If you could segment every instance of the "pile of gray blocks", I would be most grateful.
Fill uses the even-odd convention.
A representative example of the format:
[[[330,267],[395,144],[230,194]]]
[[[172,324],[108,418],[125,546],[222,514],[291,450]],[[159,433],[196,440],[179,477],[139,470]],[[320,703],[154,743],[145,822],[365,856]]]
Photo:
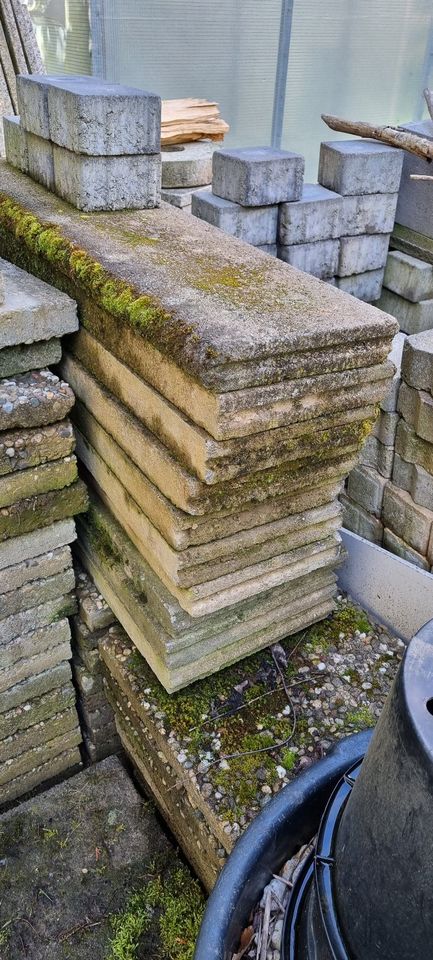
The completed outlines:
[[[114,715],[103,688],[102,663],[99,655],[98,644],[105,639],[110,628],[117,623],[116,618],[87,573],[75,558],[76,587],[78,607],[77,614],[71,620],[73,657],[72,662],[73,675],[77,696],[77,703],[87,758],[93,763],[120,751],[120,743],[115,726]]]
[[[73,516],[87,508],[87,495],[83,482],[78,480],[72,426],[68,417],[75,398],[69,386],[45,366],[61,358],[60,336],[78,329],[76,305],[70,298],[1,259],[0,266],[3,284],[0,312],[0,805],[7,803],[54,776],[81,763],[79,747],[81,736],[71,675],[71,639],[68,618],[75,610],[75,581],[70,546],[76,535]]]
[[[192,214],[219,228],[225,232],[272,255],[277,256],[277,242],[279,205],[291,201],[298,201],[302,193],[304,169],[304,159],[300,154],[264,147],[235,149],[220,149],[213,154],[212,193],[201,191],[192,195]]]
[[[369,438],[363,452],[362,463],[353,470],[349,476],[346,493],[342,498],[344,513],[344,525],[348,528],[427,571],[433,570],[433,330],[409,336],[397,334],[394,359],[401,353],[401,369],[397,371],[390,391],[375,429],[375,438]]]
[[[297,268],[329,282],[360,299],[373,303],[380,297],[390,235],[393,228],[403,159],[402,151],[372,141],[346,140],[321,144],[317,184],[303,184],[304,159],[301,155],[267,148],[216,151],[213,160],[212,193],[193,194],[192,213],[225,231],[279,258]]]
[[[402,175],[396,214],[396,223],[390,244],[391,248],[386,267],[382,296],[378,305],[387,312],[395,316],[404,332],[411,335],[433,328],[433,181],[411,180],[412,174],[432,176],[432,170],[429,162],[405,151]],[[402,129],[433,141],[433,122],[428,120],[403,124]]]
[[[156,94],[103,81],[95,77],[76,76],[50,77],[35,74],[17,76],[18,116],[4,118],[5,153],[7,161],[80,210],[86,211],[154,208],[160,204],[161,166],[160,142],[161,100]]]
[[[161,199],[182,210],[186,213],[191,213],[192,197],[199,187],[202,193],[211,193],[212,171],[212,158],[217,146],[213,141],[204,139],[199,141],[162,146],[161,159],[162,170],[161,183]]]

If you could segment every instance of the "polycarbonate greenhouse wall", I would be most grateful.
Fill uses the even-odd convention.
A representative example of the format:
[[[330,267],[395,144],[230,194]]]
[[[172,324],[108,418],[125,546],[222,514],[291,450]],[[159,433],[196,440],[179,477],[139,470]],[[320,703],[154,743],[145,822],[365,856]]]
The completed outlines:
[[[228,142],[238,145],[270,143],[280,21],[281,0],[90,0],[92,31],[89,27],[89,5],[87,0],[28,0],[49,72],[89,72],[92,55],[94,72],[103,74],[106,78],[158,91],[165,98],[196,96],[217,100],[232,129]],[[294,0],[282,144],[307,155],[307,178],[315,179],[319,141],[333,136],[320,121],[321,111],[359,119],[394,123],[423,116],[422,87],[433,82],[433,0]]]

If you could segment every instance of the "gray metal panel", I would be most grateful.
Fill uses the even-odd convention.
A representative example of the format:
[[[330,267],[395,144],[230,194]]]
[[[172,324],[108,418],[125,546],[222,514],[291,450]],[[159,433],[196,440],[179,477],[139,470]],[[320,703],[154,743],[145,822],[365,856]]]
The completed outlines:
[[[349,531],[341,530],[343,543],[348,553],[347,559],[339,572],[339,586],[367,611],[405,640],[409,640],[428,620],[433,619],[433,575],[421,569]]]

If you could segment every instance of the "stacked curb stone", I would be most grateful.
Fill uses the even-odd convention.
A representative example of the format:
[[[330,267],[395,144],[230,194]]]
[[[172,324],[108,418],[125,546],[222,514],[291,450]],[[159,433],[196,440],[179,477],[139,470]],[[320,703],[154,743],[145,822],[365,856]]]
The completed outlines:
[[[217,145],[209,140],[201,140],[189,143],[181,143],[163,147],[161,153],[162,175],[162,182],[161,199],[181,209],[186,213],[191,213],[192,195],[200,187],[200,193],[211,193],[212,171],[212,158]]]
[[[304,168],[304,158],[299,154],[268,148],[247,148],[235,150],[221,149],[213,154],[212,193],[200,192],[192,195],[192,213],[227,233],[255,246],[267,253],[276,256],[277,252],[278,213],[280,203],[300,200],[302,191]]]
[[[159,205],[161,173],[160,134],[161,101],[157,95],[102,81],[94,77],[51,77],[32,75],[17,76],[18,105],[20,117],[4,117],[5,152],[7,161],[82,211],[117,210],[128,208],[152,208]]]
[[[343,499],[343,522],[346,527],[427,571],[431,571],[433,564],[433,417],[432,382],[433,330],[408,337],[398,334],[393,360],[398,361],[398,353],[401,358],[401,372],[397,371],[394,382],[374,431],[375,436],[369,438],[363,452],[360,465],[351,472]]]
[[[433,244],[432,181],[413,181],[411,175],[431,176],[431,165],[426,161],[404,151],[403,170],[396,214],[396,222],[391,241],[391,250],[387,263],[381,300],[379,306],[396,317],[400,325],[400,329],[410,336],[433,328]],[[433,122],[430,120],[403,124],[402,130],[433,140]]]
[[[69,544],[76,538],[73,516],[87,507],[85,487],[78,478],[72,426],[68,418],[74,399],[71,388],[46,368],[46,363],[60,359],[60,337],[77,329],[76,305],[71,299],[5,261],[0,261],[4,287],[0,313],[0,647],[0,804],[4,804],[63,771],[80,763],[79,746],[81,739],[70,667],[71,648],[68,618],[75,610],[75,580]]]
[[[101,662],[98,649],[99,642],[105,639],[109,628],[116,624],[116,620],[112,612],[86,572],[77,561],[75,565],[78,609],[71,622],[73,658],[72,663],[73,675],[77,696],[77,706],[80,719],[84,745],[89,761],[94,763],[120,750],[120,743],[116,732],[113,713],[103,689]]]
[[[192,213],[232,235],[275,255],[281,259],[297,268],[329,282],[362,300],[374,303],[380,296],[390,236],[393,227],[403,158],[401,151],[370,141],[356,140],[321,143],[318,184],[303,184],[303,159],[300,155],[263,149],[220,150],[214,155],[212,193],[193,194]]]

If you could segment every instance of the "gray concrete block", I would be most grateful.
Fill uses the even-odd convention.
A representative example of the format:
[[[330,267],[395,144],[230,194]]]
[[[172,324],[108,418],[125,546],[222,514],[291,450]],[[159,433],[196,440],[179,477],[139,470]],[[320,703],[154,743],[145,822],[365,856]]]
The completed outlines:
[[[185,211],[191,213],[192,198],[195,193],[211,194],[212,190],[211,184],[200,188],[170,188],[170,189],[162,187],[161,192],[161,200]]]
[[[341,277],[345,277],[357,274],[384,268],[386,263],[389,241],[389,236],[382,233],[349,237],[341,237],[339,262],[336,274]]]
[[[428,181],[415,181],[411,179],[411,174],[432,176],[431,163],[404,150],[403,167],[396,216],[397,223],[433,239],[432,198],[432,183]],[[401,124],[401,128],[408,132],[415,133],[429,140],[433,140],[433,122],[429,120],[409,122]]]
[[[353,469],[349,475],[347,485],[347,493],[350,499],[363,508],[370,514],[372,514],[379,518],[382,510],[383,495],[387,480],[379,474],[377,470],[361,465]]]
[[[2,571],[1,578],[2,591],[5,601],[10,594],[16,594],[23,587],[34,581],[40,581],[45,582],[44,578],[49,578],[73,568],[70,546],[63,546],[36,557],[11,566]]]
[[[383,287],[382,294],[377,305],[381,309],[395,317],[398,321],[403,332],[410,336],[433,328],[433,298],[414,303]]]
[[[17,86],[18,109],[23,129],[47,140],[50,138],[47,91],[49,83],[54,82],[55,78],[35,74],[31,75],[19,75],[16,80]]]
[[[322,142],[320,149],[318,181],[324,186],[343,195],[353,195],[383,193],[396,193],[399,188],[404,152],[375,141],[361,140],[351,140]]]
[[[256,245],[256,249],[260,250],[270,256],[277,257],[278,250],[277,244],[265,244],[261,245]]]
[[[340,240],[324,240],[311,243],[278,247],[278,258],[300,270],[322,279],[331,278],[336,274],[339,260]]]
[[[37,182],[41,184],[51,191],[54,191],[54,170],[53,147],[51,142],[35,135],[31,133],[26,133],[27,150],[28,160],[28,174]]]
[[[385,398],[381,403],[381,410],[388,412],[396,412],[398,404],[398,397],[401,381],[401,367],[404,344],[407,338],[406,334],[399,332],[394,337],[391,350],[388,358],[395,366],[395,373],[391,384]]]
[[[79,209],[85,211],[133,209],[150,209],[158,206],[160,202],[160,155],[112,156],[91,156],[75,153],[58,146],[54,146],[54,188],[56,193]]]
[[[71,519],[59,521],[31,532],[0,543],[0,572],[8,567],[42,555],[47,552],[72,543],[76,537],[75,522]]]
[[[213,141],[202,140],[195,142],[163,146],[161,151],[162,171],[162,188],[192,188],[212,184],[212,158],[215,151],[218,147]]]
[[[382,411],[377,419],[372,431],[373,436],[377,438],[383,445],[390,447],[394,446],[397,426],[400,418],[398,412],[392,413],[384,412]]]
[[[433,444],[433,399],[432,395],[424,391],[420,391],[410,387],[406,384],[402,384],[400,389],[398,409],[408,425],[412,428],[419,437]]]
[[[396,250],[391,250],[388,255],[385,271],[384,285],[388,289],[402,297],[414,303],[433,298],[433,266],[420,259]]]
[[[4,285],[4,299],[0,306],[0,350],[10,346],[18,346],[36,341],[45,341],[76,331],[78,327],[77,309],[75,303],[70,297],[11,263],[0,258],[0,269]]]
[[[345,528],[351,530],[360,536],[376,544],[381,545],[383,536],[383,525],[378,519],[354,502],[343,493],[340,497],[343,509],[343,514],[342,521]]]
[[[433,475],[433,444],[432,444],[417,436],[412,428],[407,425],[405,421],[401,419],[397,429],[396,436],[395,450],[405,461],[419,465]]]
[[[199,190],[192,195],[192,214],[229,234],[255,246],[267,244],[275,244],[277,235],[278,205],[255,207],[246,207],[239,204]]]
[[[422,569],[429,570],[430,566],[427,559],[412,548],[392,531],[385,528],[383,539],[383,544],[384,548],[396,555]]]
[[[19,344],[0,349],[0,379],[17,375],[31,369],[41,369],[59,363],[62,351],[60,339],[54,338],[46,341],[40,341],[33,344]]]
[[[389,479],[391,477],[394,457],[394,447],[389,447],[384,445],[374,436],[370,435],[367,439],[362,449],[360,456],[360,461],[363,465],[375,468],[384,477]]]
[[[388,483],[384,491],[383,508],[382,514],[384,526],[388,528],[422,556],[426,556],[433,525],[433,512],[415,503],[409,493],[396,487],[392,483]]]
[[[48,601],[64,595],[75,589],[75,578],[72,566],[68,569],[43,579],[35,579],[19,588],[4,594],[0,601],[0,614],[2,618],[7,617],[23,612],[28,609],[36,607]],[[1,630],[1,619],[0,621],[0,632]]]
[[[397,197],[397,193],[375,193],[356,196],[347,196],[342,199],[340,210],[340,236],[351,236],[363,234],[390,234],[394,226]]]
[[[245,206],[260,206],[276,204],[288,201],[297,201],[301,198],[304,169],[304,158],[299,154],[267,147],[248,148],[233,149],[223,149],[216,151],[213,156],[213,173],[212,178],[213,192],[218,196]]]
[[[401,369],[403,378],[410,386],[433,393],[433,330],[428,330],[407,338],[404,346]]]
[[[60,596],[36,606],[22,611],[16,614],[0,619],[0,645],[5,644],[17,637],[73,614],[76,610],[76,602],[75,597],[72,593],[67,596]]]
[[[5,150],[6,160],[12,165],[24,173],[28,173],[28,150],[26,134],[21,125],[19,116],[3,116],[3,126]]]
[[[304,184],[300,201],[280,204],[278,239],[280,244],[285,245],[303,244],[328,239],[337,238],[341,235],[340,224],[343,199],[340,195],[325,188],[318,184]]]
[[[394,462],[392,480],[395,485],[408,492],[416,503],[430,510],[433,503],[433,475],[417,464],[406,462],[397,452],[394,458]]]
[[[363,301],[372,303],[378,300],[381,294],[383,281],[384,269],[372,270],[347,276],[336,278],[336,286],[340,289]]]

